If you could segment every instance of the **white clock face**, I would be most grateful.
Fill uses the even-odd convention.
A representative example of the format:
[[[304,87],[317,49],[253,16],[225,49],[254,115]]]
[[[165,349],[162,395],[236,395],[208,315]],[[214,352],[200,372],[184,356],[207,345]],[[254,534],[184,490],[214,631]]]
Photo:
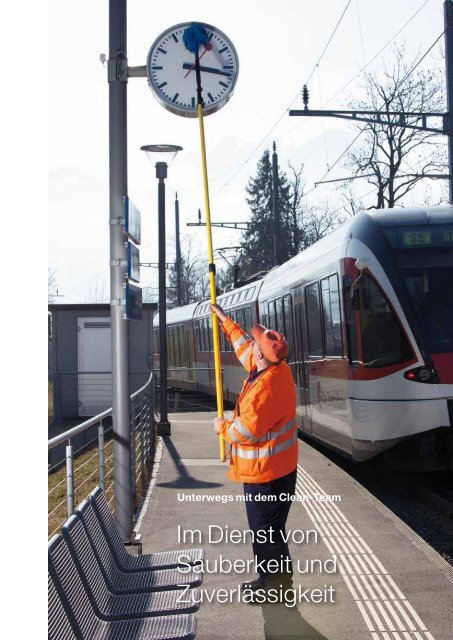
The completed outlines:
[[[149,52],[147,62],[147,73],[150,86],[158,101],[171,112],[187,117],[197,117],[197,87],[195,67],[195,54],[188,50],[183,41],[183,36],[186,29],[191,27],[194,23],[182,23],[167,30],[156,39]],[[231,96],[237,79],[239,65],[236,51],[230,40],[219,30],[207,24],[195,23],[205,28],[209,37],[208,42],[199,46],[199,54],[203,107],[203,115],[209,115],[224,106]]]

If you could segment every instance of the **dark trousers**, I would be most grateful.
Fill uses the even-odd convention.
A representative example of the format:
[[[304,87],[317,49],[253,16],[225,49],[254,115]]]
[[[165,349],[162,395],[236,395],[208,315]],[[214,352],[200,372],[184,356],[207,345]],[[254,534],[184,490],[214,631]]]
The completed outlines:
[[[273,575],[273,571],[269,573],[266,569],[268,560],[277,560],[282,568],[282,572],[292,572],[290,555],[288,545],[282,537],[281,533],[286,534],[285,526],[292,502],[290,498],[295,495],[297,468],[290,474],[266,483],[244,483],[244,489],[246,509],[249,527],[255,534],[255,539],[253,543],[253,551],[259,563],[263,561],[263,567],[258,566],[258,572],[265,577]],[[256,531],[266,531],[265,542],[257,541]],[[285,498],[281,500],[281,494],[284,494]],[[272,527],[272,541],[270,532]],[[290,559],[287,563],[286,558]]]

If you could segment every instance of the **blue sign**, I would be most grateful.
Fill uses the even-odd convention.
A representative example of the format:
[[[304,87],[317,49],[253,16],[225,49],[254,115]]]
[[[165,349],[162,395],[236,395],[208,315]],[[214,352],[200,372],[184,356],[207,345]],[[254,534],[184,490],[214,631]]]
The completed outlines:
[[[128,282],[126,284],[126,319],[133,320],[142,320],[142,289]]]
[[[137,247],[129,241],[128,244],[128,279],[138,283],[140,279],[140,272],[139,251],[138,247]]]
[[[141,242],[141,216],[140,212],[129,197],[127,196],[123,198],[125,205],[125,230],[129,237],[135,244],[139,245]]]

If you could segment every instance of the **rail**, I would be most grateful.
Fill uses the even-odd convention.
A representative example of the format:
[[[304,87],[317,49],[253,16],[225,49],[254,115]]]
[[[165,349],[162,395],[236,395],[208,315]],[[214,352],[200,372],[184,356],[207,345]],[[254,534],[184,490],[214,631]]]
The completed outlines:
[[[57,532],[68,516],[72,515],[75,501],[79,502],[85,498],[98,483],[105,492],[111,505],[114,499],[112,417],[112,407],[48,440],[48,451],[54,450],[65,445],[64,460],[64,469],[61,468],[61,461],[49,466],[48,513],[49,537]],[[154,397],[153,387],[154,377],[152,372],[147,382],[130,396],[131,449],[131,483],[135,503],[143,494],[150,471],[155,444]],[[97,425],[97,432],[95,437],[77,445],[77,438],[87,434],[87,430],[93,431]],[[76,477],[79,481],[76,487]]]

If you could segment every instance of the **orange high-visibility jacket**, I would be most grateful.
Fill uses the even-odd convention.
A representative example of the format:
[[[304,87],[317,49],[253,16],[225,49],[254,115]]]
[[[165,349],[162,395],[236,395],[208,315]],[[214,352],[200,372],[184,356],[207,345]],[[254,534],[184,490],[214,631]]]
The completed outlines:
[[[297,467],[298,450],[296,412],[296,400],[294,380],[287,362],[283,361],[276,365],[269,366],[251,383],[245,381],[236,405],[233,420],[225,420],[221,427],[220,433],[231,445],[229,478],[238,482],[255,483],[265,483],[290,473]],[[253,357],[253,341],[238,324],[227,317],[221,326],[232,345],[239,360],[248,372],[256,366]]]

